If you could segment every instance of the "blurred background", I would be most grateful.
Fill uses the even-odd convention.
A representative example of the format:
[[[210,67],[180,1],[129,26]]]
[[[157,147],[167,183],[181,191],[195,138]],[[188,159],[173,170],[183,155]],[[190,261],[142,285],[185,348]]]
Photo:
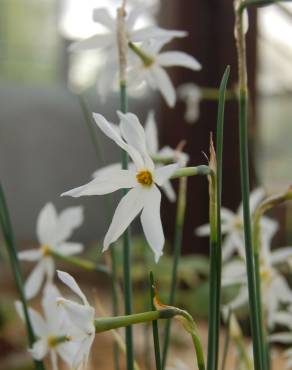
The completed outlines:
[[[71,55],[67,50],[70,43],[90,36],[101,30],[92,20],[92,10],[96,7],[111,6],[114,13],[119,1],[109,0],[0,0],[0,177],[6,193],[19,248],[36,243],[35,225],[38,213],[46,202],[52,201],[59,210],[71,205],[83,205],[85,210],[85,223],[74,235],[75,239],[84,243],[100,240],[107,229],[108,222],[105,197],[59,198],[62,192],[87,182],[95,170],[102,165],[116,162],[120,157],[119,149],[96,130],[103,158],[96,156],[80,104],[80,95],[85,99],[91,111],[102,113],[108,120],[117,121],[115,112],[119,106],[118,93],[113,93],[104,104],[97,96],[95,82],[99,77],[104,56],[101,52],[89,52]],[[292,6],[284,4],[250,11],[247,44],[250,98],[249,125],[252,187],[263,185],[268,194],[285,190],[291,184],[292,132],[292,68]],[[181,69],[171,69],[171,77],[176,86],[186,82],[196,83],[201,89],[217,88],[227,64],[231,64],[230,90],[236,89],[237,76],[236,55],[233,32],[234,22],[233,8],[231,0],[162,0],[160,4],[154,0],[147,0],[157,6],[156,16],[161,27],[187,30],[190,37],[176,40],[170,44],[169,49],[186,51],[198,59],[204,68],[199,73]],[[185,150],[190,156],[190,165],[206,164],[205,154],[209,149],[209,133],[215,131],[217,108],[217,102],[212,98],[202,99],[200,103],[200,115],[194,124],[185,122],[185,103],[179,100],[174,110],[170,110],[158,94],[146,89],[130,97],[129,107],[144,123],[148,110],[154,108],[159,126],[161,146],[168,144],[175,148],[181,140],[186,140]],[[225,134],[223,180],[223,205],[236,210],[240,201],[237,113],[237,102],[231,97],[226,104]],[[208,221],[208,190],[205,178],[190,179],[188,188],[189,196],[184,234],[183,253],[208,253],[208,239],[196,238],[194,228]],[[291,204],[274,210],[274,216],[280,219],[282,227],[276,238],[277,245],[292,245],[292,211]],[[170,203],[164,197],[162,212],[167,238],[172,241],[175,210],[175,205]],[[144,18],[141,22],[151,23],[151,19]]]

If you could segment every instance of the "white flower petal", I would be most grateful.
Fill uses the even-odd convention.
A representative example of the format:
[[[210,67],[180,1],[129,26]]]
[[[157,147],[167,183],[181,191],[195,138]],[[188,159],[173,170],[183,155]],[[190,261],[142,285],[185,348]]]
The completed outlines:
[[[78,351],[77,350],[73,359],[73,364],[72,364],[74,369],[87,368],[87,364],[90,351],[92,345],[94,340],[95,336],[94,334],[86,336],[81,342],[80,341]]]
[[[52,257],[49,256],[44,258],[44,265],[47,278],[47,284],[51,284],[53,281],[53,280],[55,273],[55,265],[54,261]]]
[[[236,216],[236,214],[230,210],[226,208],[222,207],[221,210],[221,217],[222,221],[226,222],[230,222],[233,221]]]
[[[271,254],[271,261],[273,265],[276,264],[283,262],[287,262],[287,258],[288,259],[292,257],[292,247],[283,247],[285,248],[281,248],[274,250]]]
[[[77,327],[83,332],[89,335],[95,332],[94,321],[95,311],[93,307],[86,305],[76,303],[64,298],[58,298],[57,302],[62,305],[70,319],[73,325]]]
[[[174,107],[174,106],[176,102],[176,92],[170,79],[168,75],[164,70],[164,69],[158,66],[159,65],[155,65],[151,67],[150,67],[148,72],[147,75],[150,75],[155,83],[155,84],[160,91],[165,100],[170,107]]]
[[[160,186],[164,184],[165,182],[166,181],[170,179],[170,178],[179,167],[179,165],[177,164],[170,164],[170,165],[159,167],[155,169],[154,174],[154,180],[156,184]]]
[[[292,333],[290,332],[282,332],[284,333],[279,333],[270,335],[269,337],[269,341],[285,343],[292,343]]]
[[[146,239],[149,244],[155,255],[155,258],[156,264],[162,254],[162,251],[165,241],[161,220],[160,214],[161,194],[159,190],[156,186],[152,186],[146,193],[144,207],[141,214],[141,221],[143,229]]]
[[[28,309],[29,316],[35,335],[40,338],[46,336],[48,333],[47,325],[42,316],[35,310],[31,308]],[[20,301],[16,301],[15,303],[15,307],[18,314],[23,321],[25,321],[25,319],[23,307],[22,303]]]
[[[115,32],[116,30],[116,21],[110,14],[107,8],[97,8],[93,10],[93,18],[94,22],[98,23],[104,26],[110,30],[110,31]]]
[[[47,203],[41,210],[38,216],[37,223],[37,233],[38,239],[41,244],[48,245],[53,245],[55,242],[55,237],[57,230],[58,216],[55,208],[53,204],[51,203]]]
[[[166,196],[170,202],[175,202],[176,198],[176,194],[172,185],[170,181],[165,181],[161,187]]]
[[[22,251],[18,253],[18,257],[20,260],[31,261],[35,261],[39,260],[42,256],[42,253],[40,249],[30,249],[32,250],[28,250]]]
[[[239,308],[248,302],[248,290],[246,286],[243,286],[240,290],[238,295],[230,302],[226,305],[227,307],[233,311]]]
[[[32,349],[29,350],[29,351],[34,359],[37,360],[41,360],[45,357],[48,352],[49,351],[47,338],[43,338],[41,339],[36,341],[33,345]]]
[[[82,291],[81,290],[76,281],[71,275],[66,272],[58,270],[57,273],[59,279],[77,295],[78,295],[85,305],[89,305],[89,304],[86,297]]]
[[[198,236],[203,237],[201,236],[206,236],[210,235],[210,226],[209,224],[205,224],[203,225],[202,225],[195,229],[195,234]]]
[[[92,50],[100,48],[105,48],[111,46],[113,42],[115,42],[114,38],[113,40],[113,35],[109,34],[97,34],[88,38],[71,44],[68,49],[71,52],[77,52],[87,50]]]
[[[104,172],[101,176],[101,174],[88,183],[82,186],[72,189],[60,195],[63,196],[69,196],[76,197],[94,195],[102,195],[114,192],[120,189],[125,189],[134,187],[137,183],[136,176],[135,172],[128,170],[118,170],[114,172]]]
[[[117,112],[120,119],[120,127],[122,135],[129,145],[136,149],[140,154],[144,160],[145,163],[143,167],[148,169],[153,170],[154,164],[148,153],[146,146],[146,138],[144,130],[137,116],[131,113],[124,114],[121,112]]]
[[[58,370],[57,358],[57,354],[54,349],[51,349],[50,352],[50,358],[51,362],[52,370]]]
[[[165,29],[155,26],[148,26],[150,27],[141,28],[132,32],[131,35],[131,40],[132,42],[136,42],[149,41],[149,39],[163,40],[164,44],[170,41],[175,38],[181,38],[187,36],[188,33],[185,31],[173,30],[169,30]]]
[[[36,296],[37,292],[38,293],[43,282],[45,277],[45,261],[41,259],[36,265],[26,280],[24,285],[25,295],[27,299],[30,299]]]
[[[146,146],[150,154],[153,155],[157,153],[159,148],[158,137],[157,127],[153,110],[152,110],[148,113],[145,125]]]
[[[117,131],[113,129],[109,122],[101,115],[96,113],[92,113],[96,123],[103,133],[111,139],[119,146],[127,152],[132,159],[135,164],[137,168],[139,168],[143,167],[144,162],[139,153],[136,149],[129,145],[124,142],[124,141]]]
[[[139,185],[129,191],[121,200],[118,205],[115,212],[110,226],[105,237],[103,251],[107,250],[110,244],[116,241],[142,209],[144,205],[144,191]]]
[[[76,207],[71,207],[67,208],[64,210],[59,214],[58,223],[58,242],[62,242],[71,237],[73,233],[74,229],[78,228],[83,223],[84,217],[83,211],[83,207],[78,206]]]
[[[166,51],[168,52],[164,52],[160,53],[157,57],[157,60],[158,64],[164,67],[177,66],[179,66],[194,70],[195,71],[199,70],[202,68],[200,64],[195,58],[188,54],[183,52],[175,51]]]
[[[71,242],[65,242],[67,243],[62,243],[62,244],[58,246],[57,252],[63,255],[68,256],[78,254],[82,252],[84,248],[82,244],[81,243]]]

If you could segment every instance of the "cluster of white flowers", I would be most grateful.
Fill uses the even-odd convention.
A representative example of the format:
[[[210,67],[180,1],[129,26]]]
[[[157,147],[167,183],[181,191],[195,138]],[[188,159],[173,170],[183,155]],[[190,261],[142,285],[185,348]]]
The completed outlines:
[[[281,324],[287,326],[292,329],[290,324],[292,319],[292,291],[287,281],[281,271],[280,267],[286,264],[288,268],[291,268],[292,256],[292,247],[288,246],[271,250],[272,240],[279,227],[278,222],[266,217],[261,217],[260,240],[260,270],[262,301],[265,320],[270,330],[274,330],[275,324]],[[222,272],[222,286],[225,287],[234,285],[239,286],[239,291],[235,298],[226,304],[223,308],[223,314],[230,310],[233,312],[248,303],[247,273],[246,272],[244,235],[243,226],[243,209],[241,204],[235,213],[223,207],[221,211],[222,225],[222,234],[226,236],[222,244],[223,269]],[[252,217],[257,208],[266,195],[262,188],[256,188],[250,195],[250,210]],[[287,343],[292,343],[292,334],[287,332],[271,335],[271,341],[275,341]],[[210,231],[209,225],[204,225],[199,227],[196,231],[199,236],[204,236],[209,235]],[[291,356],[291,351],[286,354]],[[283,307],[288,307],[284,311]]]
[[[162,254],[165,239],[160,214],[161,193],[160,186],[170,201],[176,201],[176,194],[170,182],[171,177],[178,168],[186,166],[189,156],[182,151],[184,143],[180,142],[175,150],[167,146],[159,149],[158,130],[153,111],[149,111],[144,129],[137,116],[132,113],[117,112],[119,124],[110,123],[100,114],[92,113],[98,128],[128,154],[131,160],[127,169],[122,169],[121,164],[115,163],[99,169],[94,172],[92,180],[87,184],[61,194],[74,197],[109,194],[120,189],[129,189],[119,203],[104,239],[103,252],[119,238],[136,216],[140,215],[143,230],[147,241],[154,253],[156,263]],[[69,242],[74,230],[83,223],[83,211],[81,207],[71,207],[58,214],[53,204],[49,203],[42,208],[37,221],[37,235],[39,243],[39,248],[22,251],[18,255],[21,260],[37,263],[25,282],[25,294],[27,299],[32,299],[43,289],[42,305],[44,317],[35,310],[29,307],[29,314],[36,340],[29,350],[34,359],[39,360],[50,354],[53,370],[58,368],[57,355],[72,369],[81,369],[85,367],[95,335],[95,310],[90,304],[72,276],[65,272],[58,271],[58,277],[75,295],[80,302],[65,299],[54,284],[55,268],[54,258],[60,256],[64,259],[69,256],[83,252],[83,245],[75,242]],[[182,66],[196,71],[202,68],[196,59],[185,53],[177,51],[161,51],[164,46],[175,37],[183,37],[187,35],[185,31],[166,30],[154,25],[139,29],[139,19],[149,10],[152,18],[153,7],[148,8],[140,4],[128,10],[125,22],[128,50],[127,83],[130,88],[135,88],[146,82],[151,88],[159,90],[169,106],[174,107],[176,100],[176,92],[164,68],[174,66]],[[69,49],[73,53],[94,49],[102,49],[106,57],[102,73],[97,83],[98,92],[103,100],[107,97],[117,77],[119,63],[118,52],[118,39],[119,25],[118,18],[112,17],[107,9],[98,8],[93,11],[94,21],[104,26],[106,32],[72,44]],[[16,308],[21,318],[25,319],[21,302],[16,302]]]
[[[169,30],[163,29],[155,25],[139,28],[139,19],[144,16],[148,9],[144,6],[137,6],[128,12],[125,23],[126,29],[127,42],[132,46],[128,48],[128,77],[127,82],[130,89],[135,89],[145,83],[152,89],[158,89],[169,106],[174,107],[176,100],[176,96],[175,89],[170,79],[164,69],[165,67],[180,66],[196,71],[201,69],[200,63],[193,57],[183,52],[177,51],[169,51],[165,52],[161,51],[163,47],[173,39],[187,36],[186,31]],[[107,31],[103,33],[96,34],[89,38],[72,44],[70,48],[71,52],[81,52],[87,50],[102,50],[105,57],[105,61],[102,70],[97,81],[97,91],[100,98],[104,101],[110,92],[118,86],[118,66],[119,60],[118,55],[117,36],[118,28],[116,18],[112,16],[107,9],[99,9],[94,10],[93,17],[94,21],[104,27]]]

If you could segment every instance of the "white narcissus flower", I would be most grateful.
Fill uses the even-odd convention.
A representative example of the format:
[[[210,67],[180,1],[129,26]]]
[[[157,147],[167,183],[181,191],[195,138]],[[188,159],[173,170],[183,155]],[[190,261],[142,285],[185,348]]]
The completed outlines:
[[[100,97],[104,101],[108,94],[114,87],[114,83],[117,78],[118,68],[117,24],[117,21],[109,12],[106,8],[98,8],[93,11],[93,19],[96,23],[100,24],[106,28],[107,32],[96,34],[84,40],[73,43],[69,48],[70,51],[77,52],[88,50],[92,50],[101,49],[105,51],[105,63],[97,81],[97,90]],[[127,36],[129,42],[139,42],[151,39],[157,39],[164,43],[168,42],[175,37],[184,37],[188,34],[184,31],[166,30],[155,26],[151,26],[142,28],[137,28],[137,21],[144,13],[146,8],[141,6],[135,8],[128,12],[126,19]]]
[[[260,271],[262,298],[263,306],[267,313],[267,319],[269,327],[272,328],[274,324],[278,319],[279,315],[277,313],[280,304],[292,304],[292,292],[287,282],[281,274],[277,270],[277,265],[280,263],[287,263],[287,258],[292,257],[292,247],[281,248],[271,252],[270,249],[271,247],[269,242],[265,239],[261,246],[260,257]],[[225,306],[230,309],[235,310],[248,302],[248,294],[246,270],[246,263],[242,260],[235,260],[227,263],[223,266],[222,277],[222,286],[225,286],[237,284],[242,284],[238,295],[230,302]]]
[[[176,91],[169,77],[164,68],[177,66],[180,67],[184,67],[196,71],[201,69],[200,63],[192,56],[184,52],[176,51],[170,51],[160,52],[165,43],[159,42],[148,42],[139,47],[141,57],[137,58],[137,62],[133,65],[129,71],[129,84],[134,83],[138,85],[145,81],[149,86],[149,87],[155,90],[159,90],[166,102],[171,108],[176,104]],[[138,52],[135,54],[139,54],[139,50]]]
[[[76,352],[78,347],[71,341],[73,332],[71,324],[67,321],[63,311],[57,304],[56,300],[60,295],[60,293],[54,285],[48,284],[44,290],[44,294],[42,302],[42,306],[44,313],[44,318],[35,310],[29,307],[29,315],[34,333],[37,339],[33,346],[29,351],[35,360],[42,360],[49,354],[50,356],[53,370],[58,370],[57,359],[58,354],[68,366],[72,367],[72,358]],[[24,314],[21,302],[17,301],[15,304],[17,312],[23,321],[24,319]]]
[[[222,257],[224,261],[228,260],[232,256],[234,252],[237,252],[243,259],[245,255],[245,248],[243,228],[243,208],[241,203],[236,213],[235,213],[230,210],[223,207],[221,209],[221,219],[222,235],[226,235],[222,246]],[[261,239],[270,240],[279,227],[277,222],[267,217],[262,217],[261,222]],[[265,193],[262,188],[257,188],[250,193],[250,213],[253,215],[257,207],[264,197]],[[210,234],[210,228],[209,223],[196,228],[196,234],[199,236],[206,236]]]
[[[64,210],[58,215],[53,203],[47,203],[40,212],[37,221],[37,235],[40,245],[38,249],[26,250],[18,253],[19,259],[31,262],[38,262],[27,279],[24,286],[26,298],[29,299],[33,298],[39,291],[44,281],[51,283],[53,279],[55,271],[54,261],[50,254],[50,249],[64,255],[73,255],[82,252],[83,248],[83,244],[65,241],[70,238],[75,228],[79,227],[83,221],[83,211],[82,207],[70,207]]]
[[[155,168],[153,161],[147,151],[145,132],[137,117],[131,113],[123,114],[118,112],[120,119],[120,130],[122,135],[100,114],[93,114],[95,120],[99,128],[111,139],[119,146],[128,153],[134,164],[135,168],[126,170],[118,169],[114,175],[112,171],[99,176],[87,184],[62,194],[75,197],[108,194],[120,189],[130,189],[127,193],[121,200],[117,207],[110,226],[104,240],[103,251],[107,250],[110,244],[116,241],[122,234],[137,215],[141,212],[141,221],[144,233],[147,240],[155,255],[156,262],[161,255],[165,240],[160,215],[161,194],[158,187],[163,185],[173,174],[178,167],[177,163],[157,168]]]
[[[79,332],[79,336],[75,342],[78,346],[78,348],[75,352],[72,358],[72,367],[77,369],[86,368],[91,347],[95,337],[95,327],[94,323],[95,317],[95,310],[89,303],[86,297],[73,277],[67,273],[62,271],[57,271],[58,276],[61,281],[74,292],[74,294],[78,296],[82,303],[81,304],[61,297],[57,299],[58,304],[62,306],[66,313],[68,319],[73,327]]]
[[[146,149],[152,158],[154,157],[158,161],[165,161],[163,160],[171,161],[177,163],[181,166],[186,166],[189,159],[188,154],[183,152],[178,149],[173,149],[168,146],[166,146],[159,150],[158,135],[157,126],[154,115],[154,111],[150,111],[148,114],[145,125]],[[99,176],[110,176],[112,172],[113,174],[122,169],[121,163],[115,163],[101,168],[93,173],[93,177],[95,178]],[[168,199],[173,203],[176,199],[176,195],[174,190],[169,180],[167,180],[161,187]],[[129,163],[128,169],[135,171],[135,167],[134,163]],[[116,129],[118,127],[112,127]]]
[[[193,83],[186,83],[181,85],[177,88],[177,90],[178,96],[180,100],[184,101],[186,105],[186,109],[184,117],[187,123],[194,123],[199,119],[200,113],[200,104],[202,97],[202,95],[201,90],[199,86]]]

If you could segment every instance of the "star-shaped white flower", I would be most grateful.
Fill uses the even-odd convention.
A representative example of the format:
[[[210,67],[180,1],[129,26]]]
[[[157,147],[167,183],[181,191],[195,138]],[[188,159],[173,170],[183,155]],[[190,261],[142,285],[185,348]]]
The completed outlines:
[[[164,45],[162,42],[148,42],[143,44],[140,48],[144,55],[144,58],[137,58],[137,62],[131,68],[129,72],[129,84],[134,83],[138,85],[145,81],[149,87],[155,90],[159,90],[166,102],[171,108],[176,104],[176,91],[169,77],[164,68],[178,66],[187,68],[196,71],[201,69],[200,63],[192,56],[184,52],[176,51],[168,51],[162,52],[161,50]]]
[[[141,212],[141,221],[144,233],[147,240],[155,255],[156,262],[162,254],[162,251],[165,240],[160,215],[161,194],[157,185],[162,186],[172,175],[178,167],[177,163],[157,168],[155,168],[153,161],[147,151],[145,132],[137,117],[131,113],[123,114],[118,112],[120,119],[120,128],[121,134],[100,114],[93,114],[95,120],[100,129],[119,146],[128,153],[134,164],[135,168],[126,170],[118,169],[115,174],[107,172],[99,176],[87,184],[62,194],[75,197],[93,195],[101,195],[111,193],[120,189],[130,189],[128,193],[123,197],[118,205],[107,233],[105,237],[103,251],[107,250],[110,244],[116,241],[126,229],[136,216]]]
[[[201,90],[199,86],[193,83],[186,83],[181,85],[177,88],[177,90],[178,96],[180,100],[184,101],[186,105],[186,109],[184,117],[187,123],[194,123],[199,119],[200,113],[200,103],[202,98],[202,94]]]
[[[291,258],[292,254],[292,247],[288,247],[277,249],[273,251],[270,250],[271,246],[270,242],[265,237],[261,246],[260,255],[260,271],[262,298],[263,304],[267,314],[267,319],[269,327],[273,327],[276,320],[276,314],[281,303],[287,304],[292,304],[292,292],[286,280],[277,270],[277,266],[281,263],[287,263],[287,259]],[[242,260],[233,260],[224,265],[222,273],[222,285],[225,286],[237,284],[242,284],[239,294],[231,301],[226,305],[233,310],[235,310],[248,302],[248,294],[246,270],[246,263]]]
[[[50,250],[54,250],[63,255],[73,255],[82,252],[83,248],[82,244],[73,242],[66,242],[67,239],[70,238],[75,228],[79,227],[83,221],[83,212],[82,207],[71,207],[64,210],[58,215],[53,203],[47,203],[40,212],[37,221],[37,236],[40,244],[39,248],[27,250],[18,253],[19,259],[32,262],[38,262],[25,282],[25,290],[26,298],[29,299],[33,298],[39,291],[44,281],[51,283],[53,279],[55,271],[54,261],[50,254]]]
[[[95,337],[95,327],[94,323],[95,317],[95,310],[89,303],[86,297],[73,277],[67,273],[62,271],[56,271],[60,280],[76,294],[81,301],[81,304],[61,297],[57,299],[58,304],[62,306],[66,313],[67,317],[71,324],[79,333],[77,340],[73,338],[73,343],[78,344],[78,348],[75,352],[72,358],[72,367],[77,369],[86,368],[91,347]]]
[[[243,259],[245,255],[245,247],[243,229],[243,208],[241,203],[236,213],[233,212],[226,208],[222,207],[221,212],[221,221],[222,233],[225,237],[222,247],[222,257],[224,261],[228,260],[232,256],[234,252],[237,252]],[[274,235],[278,228],[278,223],[275,221],[267,217],[262,217],[261,222],[261,228],[262,238],[266,238],[268,241]],[[265,193],[262,188],[257,188],[250,193],[250,213],[253,215],[257,207],[264,197]],[[199,236],[206,236],[210,234],[210,228],[209,223],[196,228],[196,234]]]
[[[110,91],[114,88],[114,84],[117,79],[118,67],[117,25],[117,21],[109,12],[107,8],[96,8],[93,13],[93,18],[95,22],[105,27],[106,31],[105,33],[96,34],[84,40],[73,43],[68,49],[73,52],[78,52],[86,50],[91,50],[102,49],[104,52],[105,60],[103,68],[97,81],[97,90],[100,97],[104,101]],[[140,6],[134,8],[127,13],[126,22],[127,37],[129,42],[139,42],[151,39],[155,40],[159,40],[165,44],[176,37],[185,37],[188,33],[184,31],[170,30],[163,29],[156,26],[150,26],[141,28],[137,28],[137,22],[141,16],[143,16],[146,10],[146,6]]]
[[[185,153],[178,149],[173,149],[167,145],[159,150],[158,135],[157,126],[154,115],[154,111],[150,111],[147,116],[145,127],[146,147],[149,154],[153,158],[159,162],[167,161],[177,163],[181,166],[186,166],[189,159],[189,154]],[[110,165],[103,167],[99,169],[93,173],[93,178],[100,176],[106,176],[110,177],[111,175],[116,173],[116,171],[122,169],[121,163],[115,163]],[[176,199],[176,195],[174,190],[169,180],[167,180],[161,187],[168,199],[173,203]],[[129,169],[135,171],[135,165],[131,162],[128,166]],[[118,128],[114,127],[116,129]]]
[[[72,358],[79,347],[71,341],[76,332],[72,330],[72,326],[66,318],[62,309],[57,305],[56,300],[60,295],[60,293],[54,285],[48,284],[44,290],[44,295],[42,301],[42,306],[44,313],[44,317],[39,314],[36,310],[29,308],[29,314],[35,336],[36,335],[37,339],[32,348],[29,350],[32,356],[36,360],[42,360],[49,354],[50,356],[53,370],[58,370],[57,357],[58,354],[68,366],[72,367]],[[20,317],[24,320],[24,314],[21,302],[17,301],[16,304],[16,309]]]

